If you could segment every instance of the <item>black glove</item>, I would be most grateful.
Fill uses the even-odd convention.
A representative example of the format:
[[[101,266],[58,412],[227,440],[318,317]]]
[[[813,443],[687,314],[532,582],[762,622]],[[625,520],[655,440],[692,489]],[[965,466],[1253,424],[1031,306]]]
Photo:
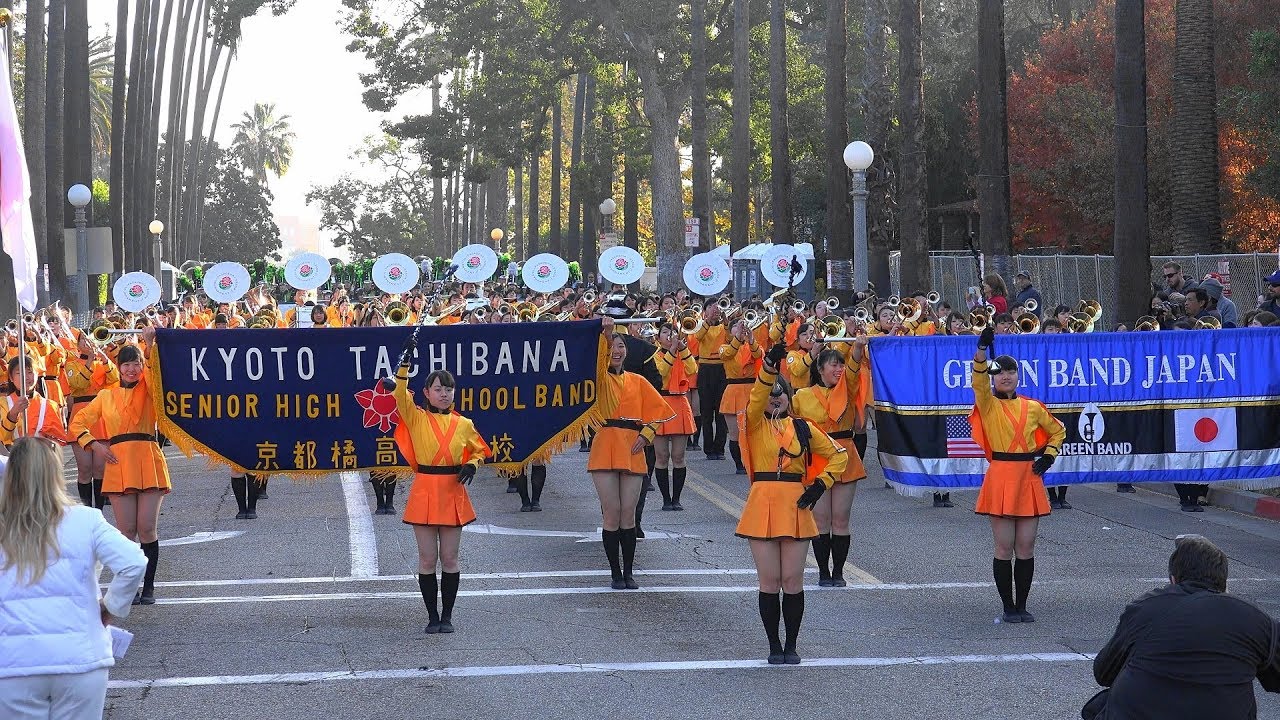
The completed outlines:
[[[467,485],[472,481],[476,473],[476,466],[472,464],[463,464],[458,473],[458,481],[460,484]]]
[[[1045,454],[1033,462],[1032,471],[1037,476],[1043,477],[1055,461],[1055,456]]]
[[[994,328],[989,325],[982,332],[979,339],[978,348],[989,351],[993,348],[995,337]]]
[[[807,486],[805,490],[797,502],[797,508],[802,509],[812,509],[824,493],[826,489],[826,485],[819,480],[815,480],[811,485]]]
[[[774,368],[778,368],[787,355],[787,350],[784,344],[780,342],[772,346],[769,350],[765,359],[767,364]]]
[[[416,333],[411,331],[403,345],[401,354],[399,360],[399,365],[405,365],[409,364],[412,355],[417,346]]]

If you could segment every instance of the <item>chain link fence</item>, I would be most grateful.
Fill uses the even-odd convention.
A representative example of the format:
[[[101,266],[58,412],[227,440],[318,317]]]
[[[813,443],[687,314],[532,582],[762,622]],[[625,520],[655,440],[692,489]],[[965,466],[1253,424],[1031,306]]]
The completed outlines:
[[[1114,256],[1040,255],[1021,255],[999,259],[1005,262],[986,262],[987,272],[999,272],[1005,280],[1011,295],[1017,295],[1012,276],[1021,270],[1027,270],[1045,302],[1047,312],[1060,303],[1075,308],[1081,299],[1094,299],[1101,303],[1104,311],[1100,327],[1110,329],[1118,322],[1115,316],[1117,279]],[[1153,256],[1149,278],[1145,282],[1163,285],[1162,266],[1169,261],[1179,262],[1187,278],[1199,280],[1209,273],[1221,273],[1241,314],[1254,308],[1265,278],[1278,268],[1278,256],[1274,253],[1174,256]],[[932,286],[954,308],[965,309],[967,288],[981,286],[978,261],[968,252],[937,251],[930,254]],[[891,293],[897,295],[915,288],[901,288],[901,254],[895,251],[890,258]],[[1143,282],[1140,277],[1133,282]]]

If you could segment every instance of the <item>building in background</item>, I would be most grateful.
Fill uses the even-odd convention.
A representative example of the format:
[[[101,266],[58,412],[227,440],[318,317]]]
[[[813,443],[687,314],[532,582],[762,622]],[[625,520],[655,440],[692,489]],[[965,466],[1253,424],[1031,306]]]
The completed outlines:
[[[321,252],[321,241],[318,225],[313,219],[301,217],[296,215],[280,215],[275,217],[275,222],[279,228],[282,246],[280,252],[281,256],[287,258],[302,252]],[[324,243],[326,252],[329,250],[329,243]]]

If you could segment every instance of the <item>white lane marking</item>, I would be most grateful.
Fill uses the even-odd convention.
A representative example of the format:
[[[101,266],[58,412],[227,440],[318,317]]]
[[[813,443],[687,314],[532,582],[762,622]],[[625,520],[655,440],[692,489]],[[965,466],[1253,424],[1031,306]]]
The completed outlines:
[[[326,584],[380,582],[400,582],[416,580],[417,575],[381,575],[372,578],[350,577],[296,577],[176,581],[163,581],[155,583],[157,587],[208,587],[254,585]],[[589,577],[610,577],[610,570],[571,570],[567,571],[539,571],[479,573],[466,573],[467,579],[480,581],[495,580],[518,580],[552,578]],[[638,576],[715,576],[756,575],[756,569],[691,568],[693,569],[641,570],[633,573]],[[805,573],[817,573],[816,568],[806,568]]]
[[[598,528],[591,533],[575,531],[542,530],[534,529],[512,528],[486,524],[477,525],[473,524],[464,526],[463,532],[483,534],[535,537],[575,538],[578,543],[599,542],[603,528]],[[645,540],[688,538],[697,538],[698,536],[681,534],[661,531],[647,530]]]
[[[178,546],[208,542],[231,538],[244,534],[245,531],[217,531],[213,532],[206,531],[194,533],[186,537],[160,540],[160,546],[165,547]]]
[[[340,474],[341,483],[345,501],[349,530],[349,544],[351,563],[351,576],[358,578],[370,578],[378,575],[378,567],[376,541],[371,515],[363,489],[364,481],[362,476],[353,472],[345,472]]]
[[[687,593],[758,593],[758,585],[745,586],[649,586],[634,590],[616,590],[606,587],[502,588],[494,589],[460,590],[459,597],[488,597],[562,595],[619,593],[623,594],[640,593],[670,594]],[[246,596],[218,596],[157,599],[156,605],[191,605],[355,600],[403,599],[420,598],[418,591],[370,591],[366,592],[298,593]],[[818,592],[865,590],[929,590],[986,588],[995,587],[992,582],[960,582],[952,583],[897,584],[893,583],[851,583],[845,588],[817,588],[811,585],[807,587]],[[1067,581],[1044,580],[1039,584],[1062,584]]]
[[[229,676],[204,676],[108,681],[110,689],[138,689],[181,688],[230,685],[281,684],[300,684],[339,681],[465,678],[501,676],[603,673],[626,671],[657,672],[758,669],[785,671],[787,666],[770,666],[763,660],[725,660],[717,660],[487,666],[287,673]],[[805,659],[801,666],[833,668],[878,668],[896,666],[922,666],[978,664],[1069,663],[1093,661],[1094,655],[1070,652],[1049,652],[997,655],[967,655],[827,658]]]

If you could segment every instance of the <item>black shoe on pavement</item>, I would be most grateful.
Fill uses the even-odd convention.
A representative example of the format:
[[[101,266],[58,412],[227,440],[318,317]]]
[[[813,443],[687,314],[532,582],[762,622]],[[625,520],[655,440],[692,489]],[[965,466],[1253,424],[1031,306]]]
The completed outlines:
[[[801,659],[797,652],[793,650],[788,651],[784,651],[783,655],[785,664],[792,665],[798,665],[801,663]]]
[[[698,443],[694,442],[689,444],[686,449],[688,450],[701,451],[701,447]]]
[[[1034,616],[1030,613],[1025,610],[1020,610],[1022,611],[1017,611],[1021,619],[1021,623],[1033,623],[1036,621]]]
[[[625,580],[621,578],[614,578],[611,583],[611,589],[616,590],[623,590],[627,589],[627,586]]]
[[[933,501],[933,508],[941,508],[945,507],[944,501],[942,499],[940,495],[935,495]]]
[[[1013,609],[1004,612],[1001,621],[1004,623],[1019,623],[1023,622],[1022,616],[1019,611]]]
[[[641,527],[637,525],[636,528],[636,539],[645,539],[645,534]]]
[[[818,584],[819,587],[828,587],[832,586],[832,582],[831,578],[827,577],[820,577]]]
[[[427,634],[437,634],[441,632],[440,628],[441,626],[439,620],[429,622],[424,631]]]
[[[1062,509],[1061,501],[1056,500],[1050,500],[1051,509]]]
[[[677,501],[672,501],[672,509],[675,511],[683,511],[684,509],[681,504]]]
[[[943,508],[953,508],[954,506],[953,502],[949,498],[949,494],[944,497],[943,504]]]
[[[1068,501],[1064,500],[1059,502],[1058,508],[1063,510],[1072,509],[1073,507]]]
[[[630,576],[626,576],[624,579],[624,585],[625,589],[633,590],[640,589],[634,578]]]
[[[1128,483],[1118,483],[1116,487],[1116,491],[1120,493],[1136,493],[1136,490],[1132,484]]]
[[[662,511],[673,511],[674,509],[673,504],[669,502],[664,502],[661,508]]]
[[[645,484],[643,488],[643,492],[652,492],[657,490],[650,478],[646,478]]]
[[[768,664],[773,665],[780,665],[785,663],[784,653],[780,652],[773,653],[771,652],[767,659]]]
[[[455,629],[450,618],[442,618],[439,625],[439,633],[446,634],[454,633]]]
[[[245,519],[253,520],[258,518],[257,517],[256,511],[248,511],[245,515]]]
[[[848,584],[846,580],[841,576],[837,575],[832,577],[830,583],[830,587],[846,587]]]
[[[145,605],[151,605],[155,604],[154,589],[143,589],[138,597],[138,604]]]
[[[237,513],[236,518],[237,519],[247,519],[247,512],[243,511]]]
[[[520,507],[520,512],[532,512],[533,509],[531,505],[525,504]]]
[[[530,505],[532,512],[541,512],[542,510],[539,503],[535,502]]]

